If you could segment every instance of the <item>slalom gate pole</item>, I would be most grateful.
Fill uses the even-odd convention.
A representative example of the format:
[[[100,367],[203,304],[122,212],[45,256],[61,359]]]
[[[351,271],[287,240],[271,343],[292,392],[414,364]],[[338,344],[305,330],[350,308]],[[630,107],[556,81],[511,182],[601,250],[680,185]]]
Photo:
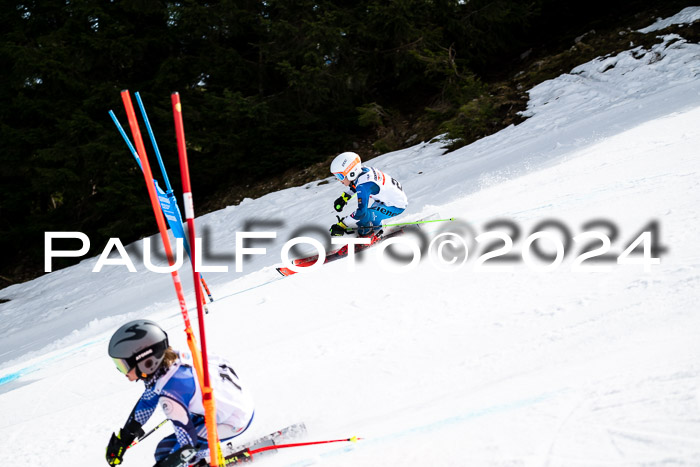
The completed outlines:
[[[140,159],[136,150],[129,139],[120,123],[111,109],[108,113],[112,119],[123,138],[126,144],[131,152],[137,163],[140,169],[143,171],[143,168]]]
[[[159,196],[162,192],[170,201],[171,199],[175,209],[173,212],[177,220],[171,221],[171,219],[167,219],[174,236],[174,237],[183,239],[183,243],[186,251],[191,260],[192,258],[188,242],[182,231],[182,237],[178,234],[182,224],[181,216],[174,196],[171,189],[169,193],[163,193],[156,180],[154,179],[153,181]],[[139,157],[136,150],[132,144],[114,113],[110,109],[109,114],[119,131],[141,170],[144,171]],[[210,291],[204,279],[200,273],[200,278],[203,286],[207,292],[210,302],[214,301]],[[164,214],[167,218],[166,208],[161,202],[161,208]]]
[[[214,300],[212,295],[209,289],[207,284],[204,280],[200,272],[200,275],[201,281],[206,293],[209,298],[210,302],[213,302]]]
[[[128,119],[132,134],[142,165],[142,170],[158,227],[169,264],[173,266],[175,262],[167,231],[166,223],[157,195],[145,149],[129,92],[128,90],[122,90],[121,95]],[[188,347],[189,347],[197,374],[201,374],[201,358],[189,317],[181,281],[176,268],[171,273],[181,312],[184,321]]]
[[[142,100],[139,92],[135,92],[134,94],[152,144],[161,173],[166,186],[166,196],[170,199],[172,199],[175,207],[174,213],[177,217],[181,225],[182,223],[182,217],[178,208],[164,163],[149,120]],[[199,275],[202,285],[206,290],[211,303],[214,301],[207,285],[201,273]],[[183,238],[187,252],[190,257],[191,261],[194,261],[190,253],[190,248],[186,237]]]
[[[202,289],[199,285],[198,276],[195,265],[196,251],[194,211],[186,147],[181,104],[179,94],[174,92],[171,97],[182,181],[183,197],[183,202],[192,251],[192,267],[195,290],[197,297],[198,319],[202,359],[202,378],[204,383],[201,387],[203,404],[205,411],[205,422],[210,453],[210,464],[215,467],[224,462],[218,438],[215,401],[208,370],[208,356],[206,342],[204,315],[202,304]]]
[[[167,423],[168,419],[165,419],[153,428],[143,435],[132,442],[127,448],[128,449],[134,446],[152,434],[158,429],[160,428]]]
[[[173,191],[157,144],[155,138],[154,134],[143,103],[139,92],[135,92],[134,95],[136,99],[138,105],[153,147],[161,172],[164,178],[165,185],[168,192],[172,192]]]

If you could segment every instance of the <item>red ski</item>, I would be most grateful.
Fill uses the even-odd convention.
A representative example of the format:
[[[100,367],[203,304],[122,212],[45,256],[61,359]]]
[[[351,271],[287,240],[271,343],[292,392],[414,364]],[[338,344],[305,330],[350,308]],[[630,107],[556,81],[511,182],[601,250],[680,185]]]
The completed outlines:
[[[373,237],[371,243],[364,245],[354,245],[354,250],[355,254],[373,246],[385,239],[397,236],[404,233],[404,229],[402,228],[386,234]],[[327,254],[323,263],[324,264],[346,257],[348,254],[348,245]],[[304,258],[293,260],[293,264],[298,267],[308,267],[313,265],[319,260],[318,255],[315,255]],[[289,276],[297,273],[288,267],[286,267],[279,267],[275,269],[283,276]]]

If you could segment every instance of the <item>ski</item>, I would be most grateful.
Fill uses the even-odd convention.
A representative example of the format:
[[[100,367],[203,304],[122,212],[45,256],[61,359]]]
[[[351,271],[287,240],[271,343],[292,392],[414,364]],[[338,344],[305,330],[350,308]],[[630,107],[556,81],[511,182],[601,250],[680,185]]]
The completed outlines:
[[[371,247],[388,238],[395,237],[404,233],[404,228],[400,228],[386,234],[375,236],[371,243],[364,245],[354,245],[354,252],[356,254]],[[344,246],[338,250],[336,250],[327,254],[323,263],[324,264],[346,257],[348,254],[348,246]],[[293,264],[298,267],[307,267],[315,264],[318,259],[318,254],[304,258],[293,260]],[[286,267],[279,267],[275,269],[284,277],[296,274],[296,271]]]
[[[436,222],[454,221],[454,218],[444,219],[439,219],[439,213],[434,213],[417,221],[395,224],[390,224],[383,227],[399,227],[384,234],[380,230],[371,243],[366,245],[355,245],[355,253],[365,250],[388,238],[395,237],[413,229],[417,229],[422,230],[421,224]],[[328,253],[324,259],[323,264],[343,258],[347,256],[347,245],[337,250]],[[310,267],[318,261],[318,255],[314,255],[307,257],[293,260],[292,263],[297,267]],[[284,266],[275,268],[284,277],[293,275],[298,272]]]
[[[298,438],[306,434],[306,428],[305,423],[302,422],[293,424],[244,444],[236,446],[231,441],[222,446],[222,450],[224,454],[224,465],[227,466],[245,462],[250,462],[254,459],[250,454],[250,452],[264,447],[273,446],[292,439]],[[275,452],[273,449],[256,455],[256,457],[268,453]]]

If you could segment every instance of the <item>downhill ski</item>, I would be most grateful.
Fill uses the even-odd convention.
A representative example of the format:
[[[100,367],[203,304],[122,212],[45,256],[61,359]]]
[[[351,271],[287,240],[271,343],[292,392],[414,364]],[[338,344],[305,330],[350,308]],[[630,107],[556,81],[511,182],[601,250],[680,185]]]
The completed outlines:
[[[253,458],[250,452],[285,442],[292,439],[298,438],[306,434],[306,428],[305,423],[302,422],[293,424],[244,444],[240,445],[234,445],[232,441],[222,445],[222,451],[224,455],[224,461],[226,466],[244,462],[250,462]],[[274,452],[274,450],[266,450],[265,453]]]
[[[400,228],[384,234],[381,231],[372,237],[371,243],[363,245],[353,245],[355,253],[365,250],[388,238],[396,237],[404,233],[404,228]],[[348,254],[348,244],[339,249],[328,253],[323,261],[324,264],[346,257]],[[309,267],[316,263],[319,259],[318,255],[309,256],[309,257],[292,260],[295,267]],[[290,268],[282,266],[275,269],[283,276],[289,276],[294,274],[297,272]]]

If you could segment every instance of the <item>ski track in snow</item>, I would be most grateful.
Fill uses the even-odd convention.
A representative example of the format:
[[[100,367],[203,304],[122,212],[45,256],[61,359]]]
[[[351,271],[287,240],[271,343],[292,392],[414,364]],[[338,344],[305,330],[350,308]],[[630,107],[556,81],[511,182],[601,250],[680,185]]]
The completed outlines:
[[[261,466],[453,465],[518,466],[700,465],[700,317],[696,308],[700,293],[700,157],[700,47],[671,35],[648,51],[637,48],[613,57],[601,57],[531,89],[526,121],[447,155],[438,143],[426,143],[370,161],[403,182],[411,204],[403,219],[414,220],[436,213],[460,222],[425,226],[432,235],[468,226],[472,236],[496,219],[511,219],[521,231],[512,251],[520,253],[525,239],[541,221],[555,219],[577,236],[590,221],[606,220],[617,229],[610,251],[617,257],[651,220],[659,223],[661,244],[667,248],[649,274],[639,265],[602,264],[607,272],[572,272],[572,262],[581,245],[572,242],[571,252],[553,272],[537,272],[521,261],[506,264],[510,271],[475,271],[475,250],[464,267],[439,270],[426,259],[414,270],[402,273],[387,272],[378,248],[367,251],[353,273],[347,260],[326,264],[321,270],[281,279],[274,270],[283,244],[299,226],[278,211],[282,205],[323,230],[336,218],[330,206],[340,186],[322,181],[264,196],[197,218],[199,232],[207,226],[218,263],[230,266],[229,274],[204,274],[217,301],[209,305],[207,332],[210,347],[230,358],[256,398],[256,420],[241,442],[297,421],[306,421],[309,440],[361,436],[360,443],[289,449],[259,460]],[[10,301],[0,305],[0,401],[3,465],[101,466],[109,434],[120,427],[143,389],[114,371],[105,349],[113,329],[130,318],[149,317],[165,326],[175,347],[185,348],[182,321],[169,275],[150,273],[137,261],[137,274],[113,266],[92,274],[96,257],[74,266],[0,291]],[[279,237],[263,244],[269,251],[244,263],[244,273],[234,273],[235,233],[251,222],[259,222],[258,230],[275,230]],[[151,466],[153,448],[171,428],[162,428],[127,453],[128,466]],[[700,8],[695,7],[655,26],[693,20]],[[183,283],[192,304],[191,271],[182,268]],[[164,417],[158,410],[146,429]]]

